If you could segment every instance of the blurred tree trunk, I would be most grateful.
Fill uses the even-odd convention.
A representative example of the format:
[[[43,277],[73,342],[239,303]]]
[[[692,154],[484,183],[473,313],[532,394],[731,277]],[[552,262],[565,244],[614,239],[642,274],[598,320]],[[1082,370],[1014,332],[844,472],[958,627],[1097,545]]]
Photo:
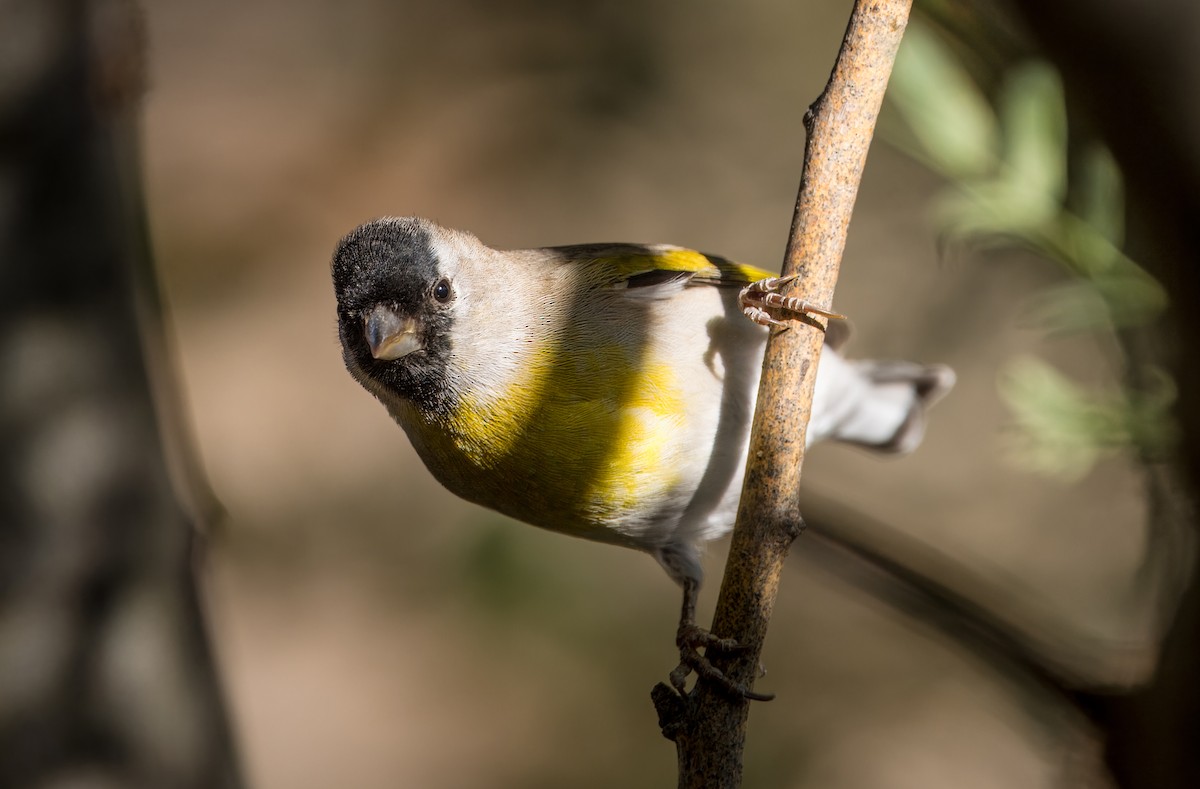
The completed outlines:
[[[1015,5],[1063,73],[1069,96],[1081,104],[1120,162],[1127,182],[1131,254],[1165,284],[1172,300],[1168,321],[1170,344],[1165,353],[1179,391],[1176,412],[1181,428],[1180,450],[1184,476],[1193,503],[1200,492],[1200,365],[1195,362],[1200,343],[1200,104],[1196,103],[1200,90],[1200,7],[1192,0],[1061,0],[1052,4],[1033,0],[1015,0]],[[1171,620],[1154,677],[1147,685],[1128,695],[1090,698],[1091,713],[1107,735],[1106,756],[1121,787],[1153,789],[1200,786],[1200,675],[1196,671],[1200,649],[1200,587],[1193,580]],[[1193,520],[1192,561],[1198,543]]]
[[[161,338],[141,336],[139,328],[159,325],[138,184],[136,114],[143,80],[141,18],[132,4],[115,0],[0,0],[0,343],[0,703],[0,786],[206,787],[238,786],[235,761],[192,573],[193,524],[171,487],[147,358]]]

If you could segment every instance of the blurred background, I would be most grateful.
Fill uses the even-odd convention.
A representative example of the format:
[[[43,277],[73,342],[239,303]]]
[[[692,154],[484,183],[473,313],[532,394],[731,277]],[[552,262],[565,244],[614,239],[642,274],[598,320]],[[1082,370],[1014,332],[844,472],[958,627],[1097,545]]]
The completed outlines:
[[[433,3],[214,0],[208,3],[145,2],[148,84],[139,131],[150,244],[166,309],[165,332],[186,426],[221,514],[208,525],[202,569],[204,607],[247,785],[258,787],[663,787],[675,781],[675,748],[661,737],[648,691],[674,667],[678,591],[649,557],[540,531],[461,502],[431,480],[400,430],[342,368],[328,266],[337,239],[361,222],[380,215],[421,214],[503,248],[606,241],[672,242],[777,270],[783,254],[803,157],[803,115],[826,81],[852,5],[848,0],[644,3],[455,0]],[[1096,727],[1055,681],[1117,689],[1145,679],[1156,661],[1162,587],[1180,580],[1150,564],[1146,448],[1132,429],[1099,436],[1111,409],[1057,443],[1037,438],[1053,409],[1123,401],[1127,350],[1112,327],[1047,325],[1047,297],[1080,278],[1019,230],[973,226],[945,201],[966,176],[939,161],[910,105],[888,107],[866,169],[834,304],[855,324],[848,355],[949,363],[959,373],[956,390],[935,409],[924,446],[907,458],[883,461],[852,448],[822,445],[807,458],[802,506],[813,528],[793,546],[757,685],[778,699],[752,708],[746,759],[747,786],[1044,787],[1108,784]],[[1007,68],[1033,55],[1018,27],[994,27],[986,13],[979,29],[1004,57],[966,63],[985,105],[1002,92]],[[700,620],[709,622],[726,550],[724,541],[711,547]]]

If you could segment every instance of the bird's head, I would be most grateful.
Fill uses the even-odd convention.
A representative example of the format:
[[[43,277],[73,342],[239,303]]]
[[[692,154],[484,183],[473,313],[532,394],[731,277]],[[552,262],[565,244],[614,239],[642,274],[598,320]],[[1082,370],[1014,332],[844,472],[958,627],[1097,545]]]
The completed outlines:
[[[448,394],[446,376],[452,348],[452,334],[459,298],[456,267],[446,259],[440,226],[419,218],[382,218],[361,225],[340,240],[332,260],[332,275],[337,303],[338,329],[346,367],[357,380],[380,398],[399,397],[430,413],[445,409]]]

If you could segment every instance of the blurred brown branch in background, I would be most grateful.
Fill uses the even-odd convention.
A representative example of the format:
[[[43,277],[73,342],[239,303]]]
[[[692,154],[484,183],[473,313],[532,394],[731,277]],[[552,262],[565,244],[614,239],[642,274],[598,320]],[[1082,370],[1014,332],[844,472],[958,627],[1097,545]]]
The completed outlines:
[[[803,526],[797,507],[805,438],[823,333],[800,328],[774,334],[768,344],[752,431],[746,478],[712,630],[715,635],[734,639],[742,648],[732,654],[712,655],[713,662],[736,686],[751,687],[759,671],[761,653],[788,549]],[[861,1],[856,3],[830,80],[806,117],[806,144],[803,170],[782,276],[799,275],[791,291],[815,305],[831,305],[846,236],[879,110],[911,6],[911,0]],[[669,702],[660,686],[654,693],[664,733],[677,743],[680,787],[740,786],[749,700],[735,696],[715,682],[702,676],[682,704]]]
[[[3,4],[0,44],[6,66],[0,74],[0,366],[0,682],[0,786],[234,787],[240,784],[192,572],[193,520],[172,489],[165,441],[152,391],[168,371],[153,368],[162,338],[141,336],[162,326],[146,239],[139,179],[136,120],[143,85],[143,32],[137,7],[121,0],[43,0]]]

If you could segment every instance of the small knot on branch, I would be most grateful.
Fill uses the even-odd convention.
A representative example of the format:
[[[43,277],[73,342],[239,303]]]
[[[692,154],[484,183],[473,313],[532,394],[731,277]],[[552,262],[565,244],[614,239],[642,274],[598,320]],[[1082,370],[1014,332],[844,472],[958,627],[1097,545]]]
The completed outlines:
[[[798,512],[793,520],[789,520],[786,527],[791,541],[793,541],[802,535],[807,528],[807,524],[801,515]]]
[[[803,117],[803,124],[805,128],[807,136],[811,138],[815,122],[818,107],[824,95],[823,93],[818,99],[813,102],[807,109]]]
[[[686,697],[682,696],[664,682],[658,682],[651,691],[651,698],[658,715],[658,720],[662,734],[667,740],[676,741],[683,728],[687,713],[688,702]]]

